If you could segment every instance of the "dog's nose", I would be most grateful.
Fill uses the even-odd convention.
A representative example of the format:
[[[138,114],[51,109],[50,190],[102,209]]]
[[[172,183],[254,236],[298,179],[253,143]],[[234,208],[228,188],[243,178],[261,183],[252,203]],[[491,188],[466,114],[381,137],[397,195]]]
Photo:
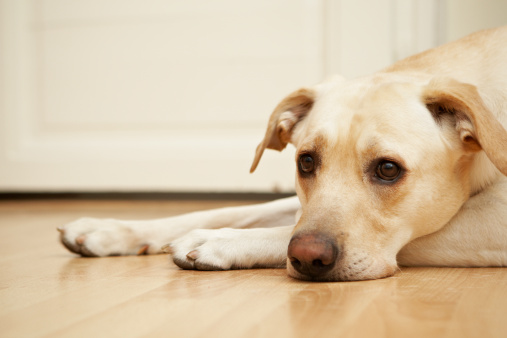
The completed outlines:
[[[305,234],[296,234],[290,241],[288,249],[288,257],[293,267],[300,273],[307,276],[314,277],[321,276],[333,268],[337,259],[339,251],[337,246],[332,239],[322,234],[309,233]]]

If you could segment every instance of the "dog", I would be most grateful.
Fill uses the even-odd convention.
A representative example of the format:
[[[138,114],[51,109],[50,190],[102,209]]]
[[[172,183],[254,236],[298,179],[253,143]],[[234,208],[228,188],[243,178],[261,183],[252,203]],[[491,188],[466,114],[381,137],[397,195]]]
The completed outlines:
[[[283,150],[290,142],[296,149],[296,196],[267,203],[197,212],[164,219],[145,221],[127,221],[83,218],[59,228],[61,241],[70,251],[85,256],[134,255],[170,252],[175,264],[183,269],[210,270],[286,267],[291,278],[314,281],[346,281],[375,279],[391,276],[402,266],[433,266],[468,267],[506,266],[507,259],[507,27],[479,32],[457,41],[402,60],[371,76],[348,80],[337,77],[313,87],[297,90],[282,100],[270,117],[264,139],[257,148],[251,171],[255,170],[265,149]]]

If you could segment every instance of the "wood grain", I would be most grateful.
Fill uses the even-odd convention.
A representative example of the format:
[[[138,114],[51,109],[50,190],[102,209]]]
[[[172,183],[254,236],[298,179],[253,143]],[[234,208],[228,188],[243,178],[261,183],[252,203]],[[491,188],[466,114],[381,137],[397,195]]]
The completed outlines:
[[[163,255],[155,256],[99,258],[79,258],[66,251],[57,241],[56,226],[82,216],[107,217],[138,219],[160,217],[193,210],[245,203],[217,201],[198,202],[132,201],[39,201],[12,202],[2,201],[0,207],[0,337],[89,337],[94,336],[207,337],[507,337],[507,268],[464,269],[442,268],[403,268],[394,277],[374,281],[335,283],[309,283],[290,279],[282,269],[249,270],[217,272],[181,271]]]

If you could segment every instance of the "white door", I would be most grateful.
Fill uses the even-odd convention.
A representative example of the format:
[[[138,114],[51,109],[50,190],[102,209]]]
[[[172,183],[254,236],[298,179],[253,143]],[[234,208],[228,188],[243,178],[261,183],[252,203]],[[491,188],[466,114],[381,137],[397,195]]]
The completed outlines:
[[[0,133],[0,191],[292,191],[294,178],[293,150],[266,153],[255,175],[248,174],[256,145],[261,140],[271,109],[287,94],[303,85],[312,85],[332,73],[353,76],[369,73],[389,64],[399,57],[437,44],[435,16],[439,1],[353,0],[257,0],[253,1],[219,0],[166,1],[156,0],[0,0]],[[418,17],[419,27],[411,22]]]

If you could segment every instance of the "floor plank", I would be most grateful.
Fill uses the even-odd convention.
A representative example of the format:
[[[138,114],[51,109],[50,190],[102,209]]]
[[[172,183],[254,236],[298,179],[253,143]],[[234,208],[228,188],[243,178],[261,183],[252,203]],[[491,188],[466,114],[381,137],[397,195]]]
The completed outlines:
[[[338,283],[306,283],[289,278],[283,269],[276,269],[211,272],[181,271],[165,255],[135,257],[79,258],[65,250],[57,241],[56,226],[82,216],[144,219],[162,217],[192,210],[247,203],[218,201],[1,201],[0,209],[0,337],[88,337],[92,336],[123,337],[339,337],[507,337],[507,268],[465,269],[439,268],[404,268],[393,277],[374,281]]]

